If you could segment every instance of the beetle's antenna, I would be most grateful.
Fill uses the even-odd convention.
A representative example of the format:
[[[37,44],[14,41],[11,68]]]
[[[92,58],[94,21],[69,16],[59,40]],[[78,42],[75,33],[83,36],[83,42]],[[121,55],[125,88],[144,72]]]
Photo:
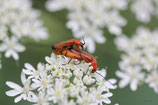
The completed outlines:
[[[83,45],[85,45],[86,44],[83,36],[83,43],[84,41]]]
[[[110,81],[106,80],[105,77],[98,72],[96,70],[95,74],[96,73],[102,77],[108,82],[115,88],[117,88],[117,86],[113,85]]]

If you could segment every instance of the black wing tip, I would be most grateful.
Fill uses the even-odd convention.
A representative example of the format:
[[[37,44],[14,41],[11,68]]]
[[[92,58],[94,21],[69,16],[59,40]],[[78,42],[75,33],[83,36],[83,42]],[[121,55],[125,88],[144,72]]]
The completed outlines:
[[[51,46],[52,50],[55,50],[55,46],[53,45]]]

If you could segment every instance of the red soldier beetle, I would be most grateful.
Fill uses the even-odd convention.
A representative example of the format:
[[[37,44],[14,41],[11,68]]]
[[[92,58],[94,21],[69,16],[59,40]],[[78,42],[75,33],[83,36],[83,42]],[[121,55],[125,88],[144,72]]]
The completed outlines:
[[[76,45],[78,52],[80,50],[79,46],[80,48],[81,46],[82,50],[85,44],[85,40],[83,44],[80,40],[75,39],[71,39],[71,40],[64,41],[60,43],[54,45],[53,44],[51,48],[54,50],[56,50],[58,53],[59,51],[60,50],[72,48],[75,44]]]
[[[96,73],[105,79],[105,77],[99,73],[95,71],[97,71],[97,62],[95,58],[91,55],[83,51],[78,51],[78,49],[71,47],[73,48],[66,49],[62,49],[59,51],[60,50],[55,50],[55,53],[58,55],[64,55],[69,58],[70,58],[69,62],[66,64],[69,64],[70,63],[72,59],[76,59],[80,61],[84,60],[86,63],[90,63],[92,64],[88,66],[90,67],[91,65],[93,68],[92,73]],[[111,83],[111,82],[107,80],[107,82],[108,82],[113,86],[114,86],[115,89],[117,87],[115,86]],[[88,71],[87,69],[87,71],[86,74]]]
[[[97,62],[93,56],[83,51],[79,51],[75,48],[71,48],[67,50],[65,49],[61,51],[56,51],[55,53],[58,55],[64,55],[69,58],[70,58],[70,61],[67,63],[70,63],[72,59],[76,59],[80,61],[84,60],[86,63],[91,63],[90,67],[91,65],[93,68],[92,73],[96,72],[97,68]]]

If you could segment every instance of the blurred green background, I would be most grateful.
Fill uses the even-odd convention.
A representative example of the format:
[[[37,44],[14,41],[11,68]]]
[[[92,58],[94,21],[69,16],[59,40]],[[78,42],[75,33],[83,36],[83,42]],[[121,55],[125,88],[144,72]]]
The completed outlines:
[[[32,104],[25,101],[20,101],[20,102],[16,104],[14,102],[14,98],[16,97],[9,97],[5,95],[5,92],[11,89],[5,85],[6,80],[7,81],[12,81],[17,83],[21,85],[20,77],[21,71],[24,66],[24,63],[27,62],[31,64],[35,67],[36,67],[38,62],[42,62],[45,63],[45,56],[50,56],[50,55],[52,51],[50,47],[53,44],[58,43],[65,40],[72,39],[73,37],[71,30],[67,29],[66,27],[67,15],[67,11],[65,10],[60,11],[52,13],[47,11],[44,6],[45,0],[33,0],[33,7],[39,9],[41,12],[41,17],[40,17],[43,21],[44,22],[44,26],[48,29],[50,36],[49,40],[42,41],[38,43],[36,43],[31,40],[26,39],[26,43],[23,44],[26,46],[26,51],[22,53],[20,53],[20,60],[17,62],[12,58],[7,59],[3,57],[2,56],[2,61],[3,67],[1,71],[0,69],[0,105],[31,105]],[[144,86],[140,86],[136,92],[131,91],[128,86],[127,87],[123,89],[117,88],[116,90],[112,90],[113,94],[114,94],[112,98],[110,98],[112,102],[111,105],[114,105],[115,103],[119,103],[119,105],[158,105],[158,94],[157,94],[150,88],[146,85],[142,85]],[[104,34],[107,39],[107,42],[103,44],[97,44],[95,53],[93,55],[98,57],[97,62],[98,60],[99,67],[102,68],[106,66],[108,67],[107,70],[108,73],[107,78],[116,78],[119,80],[115,75],[115,71],[119,69],[118,64],[119,59],[120,61],[120,56],[121,52],[117,51],[116,47],[113,42],[115,37],[114,35],[110,35],[110,34],[105,27],[104,32]],[[143,25],[148,27],[152,30],[157,27],[158,27],[158,19],[157,19],[153,17],[151,22],[149,23],[151,24],[143,24],[137,21],[136,22],[135,16],[131,13],[129,9],[125,11],[121,11],[121,13],[128,21],[127,27],[123,27],[123,31],[126,35],[130,36],[135,33],[137,26]]]

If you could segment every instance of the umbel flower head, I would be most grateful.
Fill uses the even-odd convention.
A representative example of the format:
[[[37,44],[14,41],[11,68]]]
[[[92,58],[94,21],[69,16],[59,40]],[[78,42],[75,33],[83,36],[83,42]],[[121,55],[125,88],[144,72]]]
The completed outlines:
[[[24,42],[24,37],[28,37],[36,41],[38,41],[42,39],[47,39],[48,37],[47,29],[43,28],[41,20],[38,19],[40,12],[36,10],[33,9],[31,4],[31,0],[0,0],[0,8],[1,6],[0,13],[0,52],[5,52],[5,57],[7,57],[7,58],[12,56],[15,60],[18,60],[19,58],[18,54],[19,52],[23,52],[25,50],[25,46],[20,43]]]
[[[34,103],[34,105],[86,105],[103,105],[103,103],[110,104],[111,102],[109,98],[113,95],[110,91],[110,89],[116,89],[115,85],[116,81],[115,79],[110,79],[106,81],[106,80],[96,73],[92,74],[88,69],[88,73],[86,75],[85,73],[89,67],[90,64],[83,62],[82,61],[79,65],[75,65],[76,60],[73,60],[70,64],[66,64],[69,60],[67,57],[59,55],[57,57],[53,52],[51,56],[52,57],[45,57],[45,58],[47,62],[46,64],[40,63],[38,63],[36,70],[31,64],[27,63],[25,63],[25,67],[22,71],[21,75],[21,79],[23,86],[19,86],[19,85],[13,82],[7,81],[6,83],[12,90],[7,91],[6,94],[11,97],[16,96],[15,101],[14,99],[15,103],[16,103],[23,99],[24,100]],[[106,71],[107,70],[103,69],[102,70],[98,72],[104,76],[106,76]],[[92,69],[91,66],[90,69]],[[62,65],[65,64],[67,65]]]
[[[92,53],[95,51],[95,42],[100,43],[105,43],[106,39],[103,34],[103,30],[100,30],[104,27],[106,27],[112,35],[113,34],[118,35],[122,34],[122,27],[126,25],[126,21],[119,13],[120,10],[124,10],[126,9],[128,0],[65,0],[48,0],[48,1],[46,4],[47,9],[50,11],[56,11],[64,9],[66,9],[69,11],[68,16],[69,20],[67,23],[67,27],[71,29],[73,33],[74,37],[81,39],[84,37],[85,40],[88,47],[87,47],[89,52]]]
[[[146,23],[150,22],[152,14],[153,15],[154,15],[158,16],[158,10],[157,12],[158,6],[158,0],[133,0],[131,4],[132,4],[131,7],[131,11],[136,15],[136,19],[139,21]]]
[[[149,29],[142,27],[138,27],[136,34],[133,37],[129,38],[128,38],[125,36],[118,37],[116,40],[116,44],[118,47],[118,49],[124,52],[121,56],[121,60],[122,59],[119,63],[119,64],[121,71],[117,71],[116,74],[117,76],[121,78],[121,80],[119,83],[119,87],[123,88],[129,84],[130,84],[130,88],[134,91],[138,89],[137,88],[138,85],[143,83],[144,82],[148,84],[149,84],[150,87],[154,89],[157,94],[158,92],[158,50],[158,41],[157,43],[158,37],[158,30],[155,30],[151,32]]]

